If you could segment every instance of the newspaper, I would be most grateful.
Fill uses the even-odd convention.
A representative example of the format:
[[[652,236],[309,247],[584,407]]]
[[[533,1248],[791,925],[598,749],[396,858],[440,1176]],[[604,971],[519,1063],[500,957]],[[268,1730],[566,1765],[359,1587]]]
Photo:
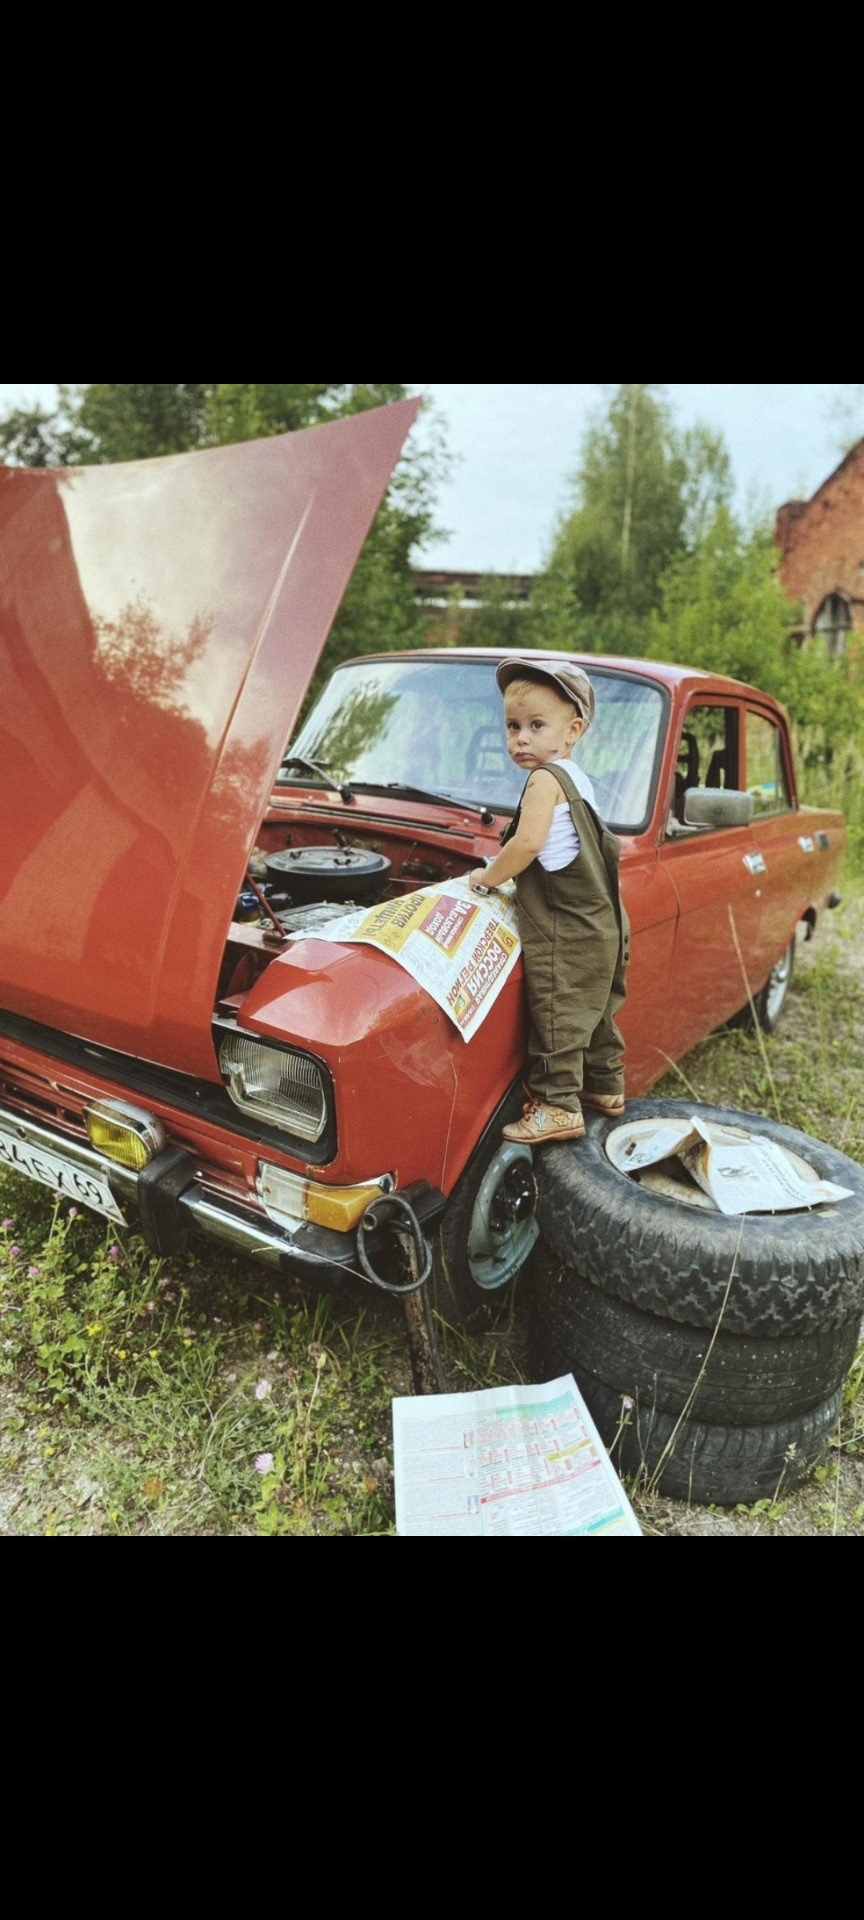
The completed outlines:
[[[355,942],[372,945],[396,960],[438,1004],[467,1042],[477,1032],[497,999],[520,954],[514,887],[512,882],[487,895],[472,893],[464,879],[431,886],[367,909],[362,907],[313,929],[291,935],[292,940],[309,937],[342,944]]]
[[[616,1168],[632,1175],[676,1156],[719,1211],[727,1215],[807,1209],[849,1197],[853,1191],[818,1177],[805,1161],[768,1138],[747,1133],[746,1128],[692,1117],[688,1120],[645,1121],[619,1127],[606,1142],[606,1151]]]
[[[641,1529],[571,1373],[542,1385],[512,1385],[488,1390],[392,1400],[397,1536],[512,1536],[641,1535]]]

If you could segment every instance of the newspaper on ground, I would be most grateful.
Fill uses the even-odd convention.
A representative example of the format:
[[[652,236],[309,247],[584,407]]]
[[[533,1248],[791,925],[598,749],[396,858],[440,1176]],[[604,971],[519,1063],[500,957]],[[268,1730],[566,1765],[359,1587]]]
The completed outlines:
[[[733,1124],[712,1122],[693,1115],[688,1121],[661,1118],[621,1125],[606,1140],[606,1152],[618,1170],[634,1176],[676,1157],[717,1209],[727,1215],[807,1209],[851,1196],[851,1190],[820,1178],[804,1159],[771,1140]]]
[[[483,895],[472,893],[464,879],[433,885],[368,909],[356,909],[313,930],[312,937],[330,942],[371,944],[395,960],[432,996],[467,1042],[478,1031],[517,962],[520,951],[513,883]],[[290,939],[309,938],[309,932],[291,934]]]
[[[511,1536],[642,1535],[639,1524],[572,1374],[538,1385],[512,1385],[474,1392],[398,1398],[392,1401],[397,1536]],[[622,1424],[626,1418],[627,1402],[622,1396]]]

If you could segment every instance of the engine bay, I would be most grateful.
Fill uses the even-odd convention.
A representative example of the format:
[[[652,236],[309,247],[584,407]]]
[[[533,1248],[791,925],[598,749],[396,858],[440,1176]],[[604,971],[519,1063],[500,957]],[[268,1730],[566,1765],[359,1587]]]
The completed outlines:
[[[472,832],[459,833],[465,848],[452,848],[453,830],[419,839],[415,830],[380,832],[380,818],[366,831],[354,829],[349,837],[341,823],[331,826],[329,839],[322,838],[320,823],[268,821],[263,822],[235,908],[219,982],[218,1001],[223,1009],[245,994],[288,939],[299,934],[313,935],[316,929],[357,909],[366,908],[466,872],[478,861]]]

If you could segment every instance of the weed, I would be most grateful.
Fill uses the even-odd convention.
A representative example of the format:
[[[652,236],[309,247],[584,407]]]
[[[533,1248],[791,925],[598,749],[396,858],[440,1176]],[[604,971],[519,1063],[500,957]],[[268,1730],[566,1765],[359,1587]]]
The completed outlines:
[[[0,1172],[0,1532],[58,1535],[391,1535],[394,1531],[391,1400],[411,1391],[411,1365],[402,1303],[362,1286],[338,1299],[305,1297],[293,1283],[219,1250],[202,1249],[171,1261],[155,1260],[140,1238],[5,1172]],[[711,1036],[668,1072],[655,1093],[780,1115],[783,1121],[864,1161],[862,974],[860,959],[864,903],[853,900],[825,920],[811,946],[802,943],[782,1022],[771,1039],[739,1028]],[[841,1418],[828,1460],[806,1484],[730,1512],[664,1499],[654,1475],[643,1474],[631,1497],[643,1531],[655,1537],[700,1532],[843,1534],[864,1532],[864,1345],[846,1379]],[[471,1335],[437,1322],[447,1386],[458,1391],[528,1380],[531,1262],[503,1296],[496,1326]]]

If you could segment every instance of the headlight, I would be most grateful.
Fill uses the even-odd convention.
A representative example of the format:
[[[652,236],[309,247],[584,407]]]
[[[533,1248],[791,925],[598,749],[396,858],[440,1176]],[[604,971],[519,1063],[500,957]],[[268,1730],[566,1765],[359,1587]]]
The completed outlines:
[[[225,1035],[219,1049],[219,1061],[232,1099],[243,1112],[309,1142],[317,1142],[323,1134],[327,1120],[327,1105],[324,1081],[320,1068],[307,1056],[260,1042],[240,1033]]]

